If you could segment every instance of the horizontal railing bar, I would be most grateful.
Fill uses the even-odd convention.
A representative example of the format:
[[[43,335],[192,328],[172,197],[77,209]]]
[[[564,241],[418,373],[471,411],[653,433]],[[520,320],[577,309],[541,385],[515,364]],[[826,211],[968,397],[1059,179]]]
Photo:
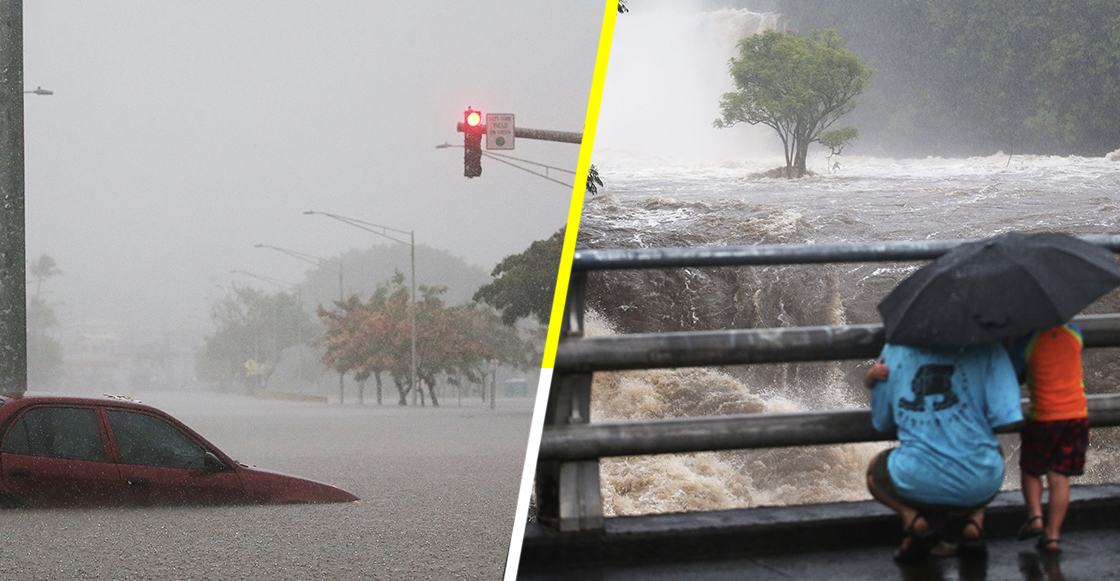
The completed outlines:
[[[625,269],[731,266],[826,263],[932,260],[961,244],[972,240],[934,240],[820,244],[782,244],[687,248],[601,249],[575,249],[572,269],[578,271]],[[1120,235],[1095,235],[1079,237],[1083,240],[1120,253]]]
[[[648,334],[617,335],[563,339],[558,346],[554,368],[556,373],[578,373],[613,370],[668,368],[871,358],[879,353],[885,340],[881,324],[861,325],[748,329]],[[1079,316],[1072,320],[1082,328],[1085,347],[1120,347],[1120,314]]]
[[[539,456],[540,461],[563,461],[590,460],[607,457],[837,444],[893,440],[895,435],[878,432],[872,428],[870,411],[866,409],[774,414],[756,414],[571,425],[544,427]],[[1120,426],[1120,394],[1089,395],[1089,418],[1092,427]]]

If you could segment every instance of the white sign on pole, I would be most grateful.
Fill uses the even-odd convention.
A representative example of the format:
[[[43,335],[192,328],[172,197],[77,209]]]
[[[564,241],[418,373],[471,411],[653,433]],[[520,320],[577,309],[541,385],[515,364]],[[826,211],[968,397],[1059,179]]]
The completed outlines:
[[[491,114],[487,113],[486,118],[487,137],[486,148],[489,150],[514,150],[514,114]]]

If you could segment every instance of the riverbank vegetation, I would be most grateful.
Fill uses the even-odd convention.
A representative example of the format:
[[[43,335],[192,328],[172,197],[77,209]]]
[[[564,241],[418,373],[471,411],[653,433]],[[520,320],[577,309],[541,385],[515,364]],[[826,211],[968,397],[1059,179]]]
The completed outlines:
[[[875,83],[861,99],[860,108],[852,113],[849,121],[860,128],[859,152],[881,155],[987,155],[995,152],[1101,156],[1120,147],[1120,50],[1120,3],[1113,0],[872,0],[776,0],[773,7],[783,15],[784,27],[802,31],[836,29],[852,52],[876,71]]]

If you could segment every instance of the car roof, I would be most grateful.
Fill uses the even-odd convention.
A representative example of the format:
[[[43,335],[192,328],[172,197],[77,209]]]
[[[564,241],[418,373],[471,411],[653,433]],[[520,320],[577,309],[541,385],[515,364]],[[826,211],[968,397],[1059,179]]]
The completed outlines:
[[[0,406],[6,403],[19,403],[21,407],[28,405],[40,403],[62,403],[86,405],[116,405],[151,410],[155,409],[129,397],[107,394],[97,395],[81,395],[30,391],[19,393],[0,393]]]

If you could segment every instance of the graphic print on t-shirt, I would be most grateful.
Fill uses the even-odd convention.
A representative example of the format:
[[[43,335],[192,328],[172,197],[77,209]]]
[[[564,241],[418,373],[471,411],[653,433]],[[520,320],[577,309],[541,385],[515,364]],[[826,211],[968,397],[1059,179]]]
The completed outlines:
[[[901,397],[898,404],[901,409],[918,412],[925,411],[925,398],[932,396],[942,396],[941,400],[933,402],[933,411],[941,411],[952,407],[958,403],[959,399],[952,389],[952,377],[955,370],[954,365],[942,364],[927,364],[921,366],[911,382],[911,389],[914,395],[912,401]]]

